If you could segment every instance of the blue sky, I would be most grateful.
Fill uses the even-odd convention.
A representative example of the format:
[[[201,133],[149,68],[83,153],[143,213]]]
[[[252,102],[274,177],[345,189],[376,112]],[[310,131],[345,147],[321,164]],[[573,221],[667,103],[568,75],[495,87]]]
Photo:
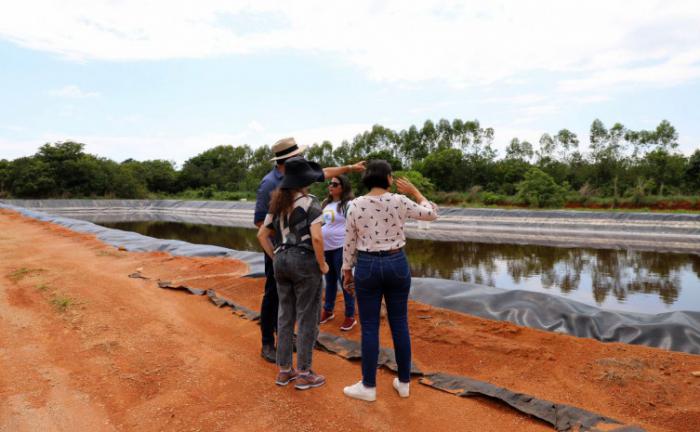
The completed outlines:
[[[42,143],[72,139],[85,143],[88,151],[117,160],[162,158],[180,162],[218,144],[259,146],[291,134],[308,145],[329,138],[335,145],[378,123],[398,130],[428,119],[475,119],[496,130],[495,147],[501,150],[513,136],[536,143],[540,135],[566,127],[578,133],[585,148],[588,127],[595,117],[610,125],[618,121],[633,129],[650,129],[666,118],[680,131],[680,151],[687,154],[700,147],[700,6],[691,1],[590,1],[475,2],[454,0],[325,2],[227,1],[74,1],[54,2],[46,0],[0,5],[0,159],[33,154]]]

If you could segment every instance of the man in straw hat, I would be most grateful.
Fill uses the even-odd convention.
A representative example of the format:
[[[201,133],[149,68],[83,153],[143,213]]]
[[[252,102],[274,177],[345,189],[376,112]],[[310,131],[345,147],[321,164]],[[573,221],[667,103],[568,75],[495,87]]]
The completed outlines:
[[[275,162],[275,166],[262,180],[258,188],[254,218],[254,223],[258,228],[262,224],[268,212],[271,192],[279,186],[283,179],[285,171],[285,161],[304,152],[306,146],[299,146],[293,137],[278,140],[272,147],[274,157],[270,160]],[[262,336],[262,345],[261,356],[266,360],[274,364],[276,360],[275,335],[277,325],[278,303],[277,285],[274,276],[273,261],[265,254],[265,265],[266,283],[261,307],[260,324]],[[365,161],[351,165],[323,168],[323,175],[315,180],[322,183],[325,179],[352,172],[359,172],[364,170]]]

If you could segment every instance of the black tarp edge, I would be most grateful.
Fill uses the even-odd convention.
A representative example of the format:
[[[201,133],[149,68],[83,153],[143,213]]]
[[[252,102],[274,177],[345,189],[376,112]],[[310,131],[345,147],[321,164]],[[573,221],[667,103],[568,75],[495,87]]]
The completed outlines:
[[[481,381],[466,377],[438,372],[426,375],[420,379],[420,383],[461,397],[482,396],[499,401],[523,413],[530,415],[550,424],[558,431],[563,432],[573,431],[590,432],[644,432],[639,426],[626,425],[617,420],[586,410],[569,405],[557,403],[537,398],[527,394],[514,392],[506,388],[496,386],[487,382]]]

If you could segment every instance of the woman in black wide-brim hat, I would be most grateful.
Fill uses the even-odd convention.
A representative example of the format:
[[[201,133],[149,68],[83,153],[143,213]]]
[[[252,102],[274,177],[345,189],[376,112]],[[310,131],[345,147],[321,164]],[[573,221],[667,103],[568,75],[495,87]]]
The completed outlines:
[[[322,287],[322,274],[328,273],[328,265],[325,260],[322,233],[322,209],[317,199],[308,193],[308,186],[324,178],[324,173],[320,166],[301,157],[293,157],[285,162],[285,175],[278,189],[272,193],[269,212],[258,232],[258,238],[266,254],[272,258],[279,299],[278,338],[276,361],[280,369],[275,382],[282,386],[296,380],[295,388],[302,390],[323,385],[326,379],[312,371],[312,352],[318,334]],[[293,366],[293,337],[295,321],[298,321],[297,342],[297,370]]]

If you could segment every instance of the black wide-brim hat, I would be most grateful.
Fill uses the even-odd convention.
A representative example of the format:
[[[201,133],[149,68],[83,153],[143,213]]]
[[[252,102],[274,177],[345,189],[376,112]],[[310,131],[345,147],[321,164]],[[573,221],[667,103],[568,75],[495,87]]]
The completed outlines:
[[[300,156],[289,158],[285,163],[285,172],[284,177],[279,187],[285,189],[297,189],[309,186],[316,182],[321,182],[326,180],[321,166],[317,163],[309,161]]]

